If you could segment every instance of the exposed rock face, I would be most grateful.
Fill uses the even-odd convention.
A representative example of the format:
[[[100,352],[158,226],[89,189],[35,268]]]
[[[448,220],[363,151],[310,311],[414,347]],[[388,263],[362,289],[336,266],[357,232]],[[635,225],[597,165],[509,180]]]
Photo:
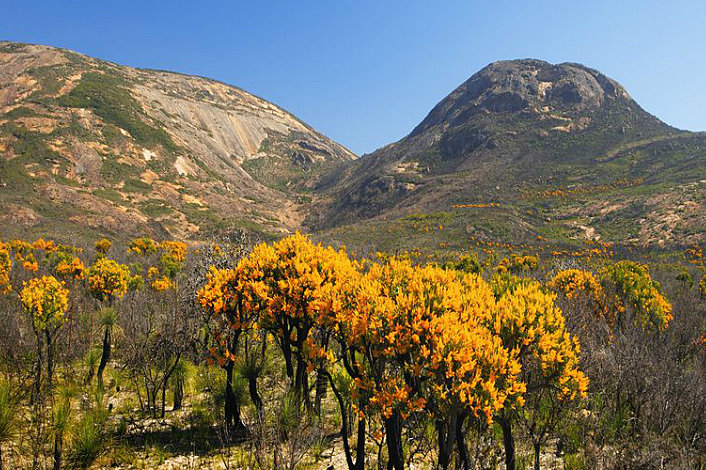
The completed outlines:
[[[185,145],[202,156],[212,155],[222,159],[236,159],[242,161],[258,157],[263,142],[272,136],[300,135],[305,139],[297,143],[300,147],[313,150],[325,149],[323,153],[332,160],[349,160],[354,157],[348,150],[314,131],[290,114],[278,107],[237,88],[206,79],[185,76],[171,73],[132,71],[137,82],[145,80],[149,85],[137,85],[134,89],[136,97],[149,116],[164,123],[174,135],[177,144]]]
[[[52,47],[0,42],[0,204],[38,212],[37,230],[65,224],[91,228],[98,232],[163,233],[189,238],[243,226],[270,233],[300,229],[304,213],[299,194],[316,176],[327,169],[354,159],[355,155],[275,105],[235,87],[204,78],[159,71],[132,69]],[[54,195],[50,206],[41,197],[48,194]]]
[[[602,106],[606,99],[630,99],[628,94],[618,83],[596,71],[578,64],[564,64],[554,65],[543,61],[526,59],[522,60],[494,62],[475,74],[438,104],[422,122],[412,131],[411,136],[418,135],[436,125],[443,124],[452,127],[465,124],[477,113],[510,113],[528,111],[537,113],[566,112],[572,113],[589,110],[594,110]]]

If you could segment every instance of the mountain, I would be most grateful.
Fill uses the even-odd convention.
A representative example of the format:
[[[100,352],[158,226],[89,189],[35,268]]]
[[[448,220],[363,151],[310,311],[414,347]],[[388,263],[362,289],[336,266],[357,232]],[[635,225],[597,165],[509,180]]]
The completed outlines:
[[[53,47],[0,42],[0,236],[139,235],[196,239],[240,229],[270,236],[302,229],[318,232],[317,236],[358,246],[391,249],[421,246],[463,248],[469,240],[529,242],[538,240],[574,244],[597,240],[637,246],[671,246],[706,242],[706,134],[676,130],[642,109],[620,84],[597,71],[576,63],[553,64],[531,59],[494,62],[481,70],[444,98],[408,136],[360,158],[275,105],[238,88],[209,79],[162,71],[130,68]]]
[[[553,64],[528,59],[496,62],[484,68],[444,98],[408,136],[321,177],[316,189],[329,195],[309,219],[309,224],[340,235],[347,232],[379,240],[378,228],[395,223],[395,240],[407,237],[423,241],[426,236],[414,234],[420,224],[445,227],[450,239],[462,244],[471,237],[511,240],[534,240],[538,237],[564,242],[574,242],[588,239],[642,245],[686,244],[706,241],[706,134],[676,130],[643,110],[620,84],[597,71],[576,63]]]
[[[210,232],[243,228],[268,234],[287,232],[300,228],[310,196],[308,186],[324,171],[353,160],[356,156],[277,106],[236,87],[205,78],[160,71],[126,67],[53,47],[3,42],[0,46],[0,235],[101,233],[135,235],[143,233],[182,238],[198,238]]]

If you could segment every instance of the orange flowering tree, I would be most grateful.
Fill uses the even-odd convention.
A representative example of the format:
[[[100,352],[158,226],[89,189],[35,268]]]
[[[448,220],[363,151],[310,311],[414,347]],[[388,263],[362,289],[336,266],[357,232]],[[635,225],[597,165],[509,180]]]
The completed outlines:
[[[65,315],[68,308],[68,292],[63,283],[52,276],[43,276],[39,278],[34,278],[29,281],[24,283],[19,295],[21,303],[26,312],[32,316],[32,324],[35,330],[40,332],[43,331],[48,327],[53,328],[62,325],[65,319]]]
[[[57,244],[52,240],[46,240],[40,238],[31,243],[21,240],[14,240],[4,243],[0,240],[0,292],[4,291],[9,292],[12,288],[11,284],[12,280],[10,276],[14,261],[21,270],[17,270],[18,276],[17,282],[26,281],[35,276],[42,266],[47,267],[49,272],[64,280],[70,281],[75,280],[79,281],[83,279],[82,273],[85,268],[80,260],[73,255],[80,250],[71,246]]]
[[[490,424],[498,411],[517,403],[522,403],[525,384],[517,379],[521,369],[519,362],[488,327],[488,322],[492,317],[496,302],[491,287],[477,275],[465,274],[456,282],[448,278],[449,273],[436,273],[435,277],[423,279],[423,285],[435,294],[427,304],[444,306],[445,310],[434,316],[429,324],[430,334],[429,352],[423,349],[418,364],[427,361],[426,370],[429,377],[427,407],[434,417],[439,438],[439,468],[448,468],[455,444],[458,445],[459,457],[466,467],[470,464],[465,446],[464,421],[469,417],[483,420]]]
[[[531,255],[523,255],[511,254],[507,257],[502,259],[499,263],[497,267],[498,272],[516,274],[524,273],[538,269],[539,265],[539,258]]]
[[[146,274],[147,279],[151,288],[158,292],[164,292],[170,290],[177,291],[177,277],[183,268],[186,258],[188,247],[186,243],[177,241],[165,241],[158,243],[148,237],[143,237],[132,240],[128,248],[128,253],[140,256],[144,259],[149,260],[152,265],[148,267]],[[152,255],[160,254],[156,261]]]
[[[52,240],[44,240],[43,238],[39,238],[34,242],[32,244],[32,248],[39,251],[43,251],[48,254],[57,251],[60,247]]]
[[[326,365],[332,357],[329,345],[332,332],[328,327],[341,307],[337,287],[358,274],[355,266],[344,252],[314,244],[305,236],[297,234],[271,244],[259,244],[232,269],[211,269],[206,285],[198,292],[198,299],[207,316],[214,340],[210,353],[214,361],[218,361],[230,378],[238,353],[238,344],[244,333],[262,330],[272,333],[285,361],[286,371],[295,392],[309,409],[311,404],[308,392],[308,374],[317,368],[317,378],[326,379]],[[257,408],[259,400],[255,377],[249,377],[251,396]],[[227,411],[227,416],[232,422],[235,411]],[[264,347],[264,340],[259,343]]]
[[[384,387],[372,400],[383,405],[400,403],[399,419],[406,420],[406,414],[418,408],[430,413],[437,427],[439,468],[448,468],[455,444],[463,444],[463,421],[470,416],[491,422],[496,411],[521,398],[524,387],[516,378],[520,368],[498,337],[493,335],[487,325],[496,303],[489,285],[476,275],[444,270],[434,266],[414,267],[407,262],[392,261],[381,269],[380,276],[385,296],[393,301],[394,307],[387,318],[379,322],[381,337],[375,341],[382,355],[391,355],[405,382],[405,389],[396,388],[394,395],[385,389],[384,380],[378,383]],[[400,468],[405,459],[393,457],[397,450],[389,448],[394,440],[401,451],[400,433],[395,433],[395,409],[382,408],[388,442],[388,453],[395,468]]]
[[[448,467],[455,444],[463,437],[459,432],[467,415],[491,420],[496,410],[523,393],[522,385],[515,380],[520,368],[497,338],[493,336],[483,320],[490,317],[495,303],[491,288],[476,275],[464,275],[434,266],[415,267],[407,260],[392,258],[382,265],[373,264],[354,293],[359,297],[340,318],[337,328],[347,336],[345,350],[352,351],[344,360],[354,379],[353,393],[361,419],[370,414],[379,414],[383,420],[390,466],[396,469],[403,468],[405,461],[401,439],[404,423],[413,412],[429,412],[434,419],[439,437],[439,466]]]
[[[126,294],[132,277],[128,266],[119,263],[102,255],[88,268],[85,274],[89,292],[104,306],[102,322],[104,327],[102,353],[97,373],[99,385],[102,385],[102,378],[103,372],[110,359],[111,351],[111,337],[117,314],[113,304]]]
[[[98,301],[107,303],[109,305],[123,297],[127,293],[128,285],[131,275],[129,267],[108,258],[102,257],[96,260],[86,271],[86,280],[89,291]]]
[[[326,377],[338,403],[341,416],[341,435],[348,468],[359,470],[365,469],[366,433],[368,420],[365,413],[372,397],[372,391],[361,386],[368,377],[368,359],[364,357],[365,343],[364,335],[372,321],[374,325],[377,313],[390,308],[391,302],[382,295],[381,284],[371,276],[362,275],[358,270],[360,266],[356,263],[349,266],[357,269],[349,270],[345,281],[337,283],[335,288],[330,291],[329,308],[320,311],[316,321],[314,338],[309,338],[307,342],[308,360],[312,368],[316,368],[322,377]],[[357,423],[357,438],[354,456],[349,439],[349,425],[354,419]],[[332,366],[338,361],[344,366],[344,389],[333,372]],[[352,384],[350,403],[346,395],[349,378]],[[349,405],[352,405],[352,416],[349,410]]]
[[[217,362],[226,372],[225,407],[225,423],[229,433],[240,433],[246,430],[240,415],[240,407],[233,391],[233,374],[238,349],[241,336],[250,329],[255,327],[257,318],[250,303],[248,292],[249,287],[249,280],[246,260],[242,260],[236,269],[220,269],[212,268],[208,274],[207,283],[197,292],[197,299],[207,316],[207,324],[212,335],[212,344],[209,351],[212,360]]]
[[[612,325],[615,321],[615,311],[609,308],[605,291],[598,279],[590,271],[579,269],[565,269],[557,272],[549,282],[547,286],[557,293],[560,298],[564,300],[571,311],[581,312],[588,310],[593,317],[587,317],[579,315],[576,319],[583,327],[592,328],[594,317],[605,317]]]
[[[338,308],[335,294],[337,286],[356,274],[355,267],[343,250],[338,251],[332,248],[314,244],[306,236],[296,234],[269,245],[263,244],[256,246],[250,255],[244,259],[239,268],[248,279],[248,306],[255,309],[261,327],[273,333],[284,357],[287,375],[293,382],[294,390],[309,408],[311,404],[308,397],[309,336],[322,318],[329,316],[332,309]],[[327,341],[327,337],[316,337],[315,341],[324,345]]]
[[[605,317],[611,326],[627,327],[625,316],[629,314],[634,317],[635,323],[644,329],[664,329],[672,319],[672,306],[664,296],[659,285],[651,277],[647,266],[636,262],[624,260],[604,267],[599,279],[589,271],[576,269],[569,269],[557,272],[548,285],[566,299],[572,307],[586,305],[598,316]]]
[[[410,414],[423,410],[427,401],[422,392],[422,364],[418,360],[429,353],[429,345],[432,340],[430,326],[436,315],[445,309],[441,303],[428,302],[430,307],[438,307],[433,310],[421,307],[418,303],[423,302],[426,291],[432,284],[422,285],[421,280],[435,268],[428,268],[426,273],[415,267],[407,260],[391,258],[381,265],[373,264],[367,275],[380,289],[379,300],[368,317],[364,318],[365,326],[358,324],[359,344],[366,361],[362,377],[354,379],[354,396],[363,392],[369,397],[368,404],[362,412],[366,414],[380,413],[383,421],[390,467],[397,469],[403,468],[405,462],[402,443],[402,432],[403,424]],[[412,374],[405,380],[406,373]]]
[[[62,259],[57,263],[54,269],[57,275],[63,279],[74,281],[79,281],[84,280],[86,268],[81,259],[75,256],[70,256],[72,257]]]
[[[158,244],[158,248],[160,255],[159,263],[161,269],[167,277],[173,280],[181,270],[185,262],[188,248],[186,243],[178,241],[164,241]]]
[[[619,326],[625,326],[623,318],[628,313],[634,315],[636,323],[645,329],[665,329],[672,319],[672,306],[662,293],[659,285],[650,276],[648,266],[633,261],[623,260],[608,266],[604,269],[601,276],[604,283],[608,284],[615,293],[615,298],[611,307],[617,312]]]
[[[39,267],[39,263],[35,255],[33,245],[27,242],[20,240],[13,240],[7,243],[14,255],[15,261],[21,266],[23,270],[29,273],[34,273],[38,271]]]
[[[140,288],[145,280],[149,281],[149,286],[159,292],[163,292],[173,287],[172,282],[165,276],[161,275],[159,269],[155,264],[157,264],[152,255],[158,253],[158,245],[153,239],[145,236],[132,240],[127,249],[127,254],[139,256],[143,261],[139,263],[135,263],[131,265],[131,271],[140,273],[134,276],[139,276]],[[142,264],[146,261],[147,267]]]
[[[505,293],[498,302],[495,314],[491,320],[490,327],[521,366],[520,378],[526,385],[527,391],[525,395],[526,407],[521,400],[515,406],[502,408],[497,414],[503,433],[507,469],[515,469],[514,438],[512,432],[512,423],[519,418],[526,422],[535,448],[535,459],[538,464],[540,446],[545,442],[556,423],[556,418],[560,415],[559,410],[586,395],[589,380],[579,368],[578,357],[580,349],[577,339],[572,337],[567,330],[562,312],[555,304],[555,295],[544,291],[537,282],[519,284]],[[552,409],[546,413],[548,407]]]
[[[132,240],[128,248],[128,252],[143,256],[158,252],[157,251],[157,243],[151,238],[146,236]]]
[[[704,257],[703,248],[695,245],[694,247],[687,249],[684,254],[685,260],[689,263],[696,266],[700,272],[700,279],[698,283],[698,292],[702,297],[706,297],[706,257]],[[685,271],[690,279],[692,277]],[[693,286],[693,280],[689,283]]]
[[[107,255],[107,254],[110,249],[112,245],[112,243],[109,239],[105,238],[102,239],[97,241],[94,246],[95,250],[99,257]]]
[[[233,269],[211,269],[205,286],[198,292],[198,299],[209,319],[214,341],[209,354],[227,371],[237,359],[239,339],[243,333],[260,328],[272,332],[284,358],[288,376],[304,401],[308,401],[308,373],[315,370],[330,383],[341,409],[344,451],[349,468],[363,468],[365,459],[366,416],[380,416],[386,437],[389,462],[392,468],[403,468],[402,428],[412,413],[429,413],[437,424],[439,436],[439,463],[445,469],[458,442],[463,443],[463,420],[469,416],[491,422],[501,408],[522,400],[525,384],[518,380],[520,362],[490,328],[496,301],[490,286],[478,276],[433,266],[416,267],[408,260],[390,258],[383,264],[369,263],[365,272],[342,251],[315,245],[304,236],[297,234],[274,243],[259,245]],[[342,390],[338,389],[329,368],[339,360],[352,381],[351,397],[358,424],[358,436],[354,460],[348,439],[348,417]]]
[[[46,240],[40,238],[31,243],[21,240],[14,240],[4,243],[0,242],[0,286],[9,289],[10,279],[9,273],[12,266],[12,261],[16,262],[16,267],[22,269],[17,271],[18,277],[17,282],[21,281],[25,281],[32,277],[36,277],[41,266],[49,265],[50,270],[54,269],[57,261],[62,254],[77,250],[73,247],[57,244],[52,240]]]
[[[86,266],[78,255],[80,251],[77,247],[61,245],[51,252],[46,259],[49,268],[53,275],[65,282],[68,286],[70,292],[69,299],[69,312],[67,320],[70,324],[67,326],[68,332],[68,347],[70,351],[72,350],[74,327],[74,319],[81,305],[80,300],[81,290],[78,288],[85,279]]]
[[[44,341],[46,341],[47,375],[49,391],[52,387],[54,351],[54,341],[56,334],[64,324],[69,305],[68,301],[69,291],[65,287],[63,283],[52,276],[42,276],[25,282],[22,289],[19,293],[19,299],[24,310],[31,316],[33,329],[37,340],[37,366],[35,380],[35,398],[40,396],[41,383],[42,358],[44,354]]]

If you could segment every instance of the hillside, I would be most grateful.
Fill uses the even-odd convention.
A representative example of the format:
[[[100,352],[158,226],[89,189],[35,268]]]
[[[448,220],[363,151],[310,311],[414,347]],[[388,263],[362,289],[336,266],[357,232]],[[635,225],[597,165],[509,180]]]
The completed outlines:
[[[419,232],[419,226],[446,226],[448,242],[464,244],[470,236],[518,241],[533,240],[538,236],[561,242],[597,240],[643,245],[687,244],[704,241],[706,181],[706,135],[676,130],[643,110],[617,82],[590,68],[577,64],[552,64],[536,60],[497,61],[484,68],[443,99],[409,135],[321,179],[318,188],[331,194],[327,206],[309,221],[338,237],[348,232],[352,239],[375,237],[394,221],[395,241],[408,236],[423,242],[428,236]],[[362,226],[353,221],[370,221]]]
[[[356,158],[352,153],[273,104],[237,88],[213,80],[167,72],[129,68],[57,48],[0,42],[0,223],[4,237],[30,233],[64,235],[98,233],[136,235],[144,232],[158,237],[199,238],[211,232],[242,228],[268,235],[299,229],[304,216],[303,203],[310,199],[306,187],[316,175],[333,166]]]
[[[544,239],[564,245],[597,240],[639,246],[669,246],[703,242],[706,223],[706,134],[679,131],[644,111],[620,84],[597,71],[578,64],[554,64],[531,59],[494,62],[477,73],[442,100],[408,136],[360,159],[275,105],[235,87],[204,78],[121,66],[57,48],[0,42],[0,234],[5,236],[54,234],[58,236],[135,235],[197,239],[239,228],[268,237],[301,229],[319,232],[322,239],[389,249],[427,245],[465,247],[469,239],[526,241]]]

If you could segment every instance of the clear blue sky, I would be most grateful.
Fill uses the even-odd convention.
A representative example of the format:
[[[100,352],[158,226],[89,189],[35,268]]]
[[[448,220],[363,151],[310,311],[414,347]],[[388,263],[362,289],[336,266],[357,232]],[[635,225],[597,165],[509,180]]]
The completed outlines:
[[[361,155],[405,136],[441,98],[486,64],[494,60],[533,57],[555,62],[582,62],[618,80],[644,108],[673,126],[693,130],[706,130],[706,1],[599,0],[590,1],[390,1],[380,0],[272,1],[141,1],[1,0],[0,39],[60,46],[130,66],[165,69],[211,77],[242,87],[281,106]]]

